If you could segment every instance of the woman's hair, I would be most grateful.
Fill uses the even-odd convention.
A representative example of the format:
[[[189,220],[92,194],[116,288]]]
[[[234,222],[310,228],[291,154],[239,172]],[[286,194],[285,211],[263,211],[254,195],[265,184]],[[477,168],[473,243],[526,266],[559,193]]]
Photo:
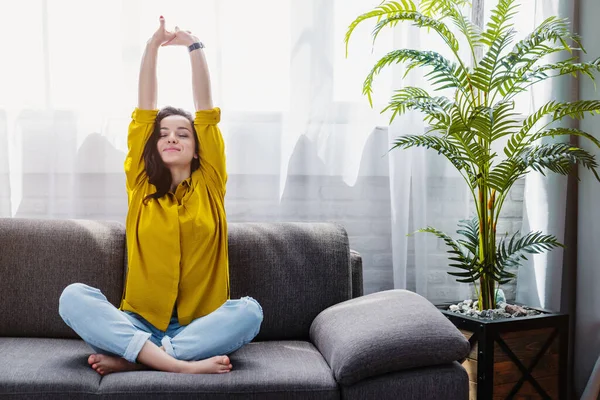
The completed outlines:
[[[194,120],[191,114],[182,109],[169,106],[162,108],[158,113],[154,125],[153,132],[146,142],[143,153],[143,157],[145,166],[145,170],[151,184],[155,185],[158,190],[154,193],[149,195],[144,198],[144,204],[151,198],[157,199],[165,195],[169,190],[172,183],[172,179],[170,171],[165,165],[157,148],[157,143],[160,137],[160,123],[163,118],[173,115],[178,115],[186,117],[190,122],[195,143],[195,152],[199,153],[199,144],[196,132],[194,126]],[[191,164],[191,173],[199,168],[200,164],[199,158],[193,158]]]

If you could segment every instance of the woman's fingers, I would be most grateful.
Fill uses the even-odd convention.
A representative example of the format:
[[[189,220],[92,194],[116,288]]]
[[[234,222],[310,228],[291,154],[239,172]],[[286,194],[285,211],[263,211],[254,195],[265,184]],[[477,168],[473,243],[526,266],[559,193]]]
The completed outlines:
[[[159,20],[160,24],[160,29],[165,30],[165,20],[163,16],[160,16]]]
[[[162,15],[160,18],[160,27],[159,31],[154,35],[160,35],[162,40],[160,46],[177,45],[182,45],[187,42],[188,37],[192,35],[191,31],[187,30],[181,30],[178,25],[174,27],[174,31],[169,31],[165,29],[165,20]]]
[[[170,45],[173,40],[176,37],[173,33],[172,35],[167,41],[162,44],[161,45],[161,46],[165,46]]]

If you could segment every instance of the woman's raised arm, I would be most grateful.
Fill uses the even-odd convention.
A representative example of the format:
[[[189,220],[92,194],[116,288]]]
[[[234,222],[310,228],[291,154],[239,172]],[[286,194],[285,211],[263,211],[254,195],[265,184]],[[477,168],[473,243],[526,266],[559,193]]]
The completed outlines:
[[[156,69],[158,50],[161,45],[171,40],[175,37],[175,33],[170,32],[165,29],[165,19],[161,16],[159,19],[160,25],[158,29],[147,42],[145,50],[142,59],[140,70],[138,86],[138,108],[144,110],[151,110],[156,109],[157,103],[157,76]]]
[[[175,27],[175,38],[162,45],[175,45],[186,46],[191,60],[193,97],[196,110],[194,122],[194,126],[198,136],[199,144],[200,168],[213,188],[217,189],[220,195],[224,196],[227,178],[224,141],[221,132],[217,125],[220,120],[220,109],[213,107],[209,71],[203,50],[198,38],[189,31],[182,31]],[[189,47],[197,42],[195,46]]]
[[[192,76],[192,86],[194,102],[196,111],[209,110],[213,108],[211,89],[210,75],[203,49],[199,45],[200,43],[198,37],[192,35],[190,31],[182,31],[175,27],[175,37],[167,43],[162,45],[180,45],[188,47],[194,43],[198,43],[195,49],[191,50],[189,54],[190,55]]]

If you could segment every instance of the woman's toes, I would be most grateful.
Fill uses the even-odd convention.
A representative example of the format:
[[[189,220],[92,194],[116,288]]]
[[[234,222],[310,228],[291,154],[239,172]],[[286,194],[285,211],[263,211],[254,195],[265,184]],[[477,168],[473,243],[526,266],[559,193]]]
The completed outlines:
[[[221,359],[220,363],[224,365],[228,365],[230,364],[230,360],[229,360],[228,356],[223,356]]]

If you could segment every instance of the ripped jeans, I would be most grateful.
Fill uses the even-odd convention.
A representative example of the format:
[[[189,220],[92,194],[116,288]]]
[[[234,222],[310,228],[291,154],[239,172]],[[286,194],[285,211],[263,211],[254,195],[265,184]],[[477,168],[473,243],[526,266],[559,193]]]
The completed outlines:
[[[66,287],[62,293],[59,302],[59,313],[65,322],[70,327],[97,353],[122,357],[135,364],[138,354],[148,339],[158,346],[162,345],[167,353],[176,359],[188,361],[205,359],[213,356],[230,354],[248,343],[258,334],[263,318],[262,307],[254,298],[248,297],[227,301],[212,313],[194,320],[190,324],[183,326],[179,324],[175,309],[166,332],[159,330],[138,314],[128,311],[121,311],[109,302],[99,289],[80,283],[75,283]]]

